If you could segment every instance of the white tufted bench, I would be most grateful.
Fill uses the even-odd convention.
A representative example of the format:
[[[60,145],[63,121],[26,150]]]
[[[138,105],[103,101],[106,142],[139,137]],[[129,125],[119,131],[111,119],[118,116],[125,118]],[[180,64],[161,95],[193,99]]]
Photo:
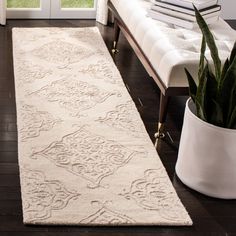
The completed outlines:
[[[150,1],[138,0],[110,0],[108,4],[109,8],[113,13],[115,18],[115,34],[114,47],[116,47],[119,35],[119,30],[121,29],[149,74],[155,80],[161,91],[161,100],[159,112],[159,131],[161,124],[165,122],[168,103],[170,96],[181,95],[186,95],[188,92],[188,85],[184,69],[185,66],[197,79],[197,69],[199,60],[199,56],[202,35],[199,29],[190,30],[178,27],[155,20],[147,16],[147,11],[150,7]],[[210,26],[210,28],[216,40],[219,51],[220,58],[224,60],[228,57],[236,39],[236,32],[221,18],[218,22]],[[209,49],[205,54],[209,57]]]

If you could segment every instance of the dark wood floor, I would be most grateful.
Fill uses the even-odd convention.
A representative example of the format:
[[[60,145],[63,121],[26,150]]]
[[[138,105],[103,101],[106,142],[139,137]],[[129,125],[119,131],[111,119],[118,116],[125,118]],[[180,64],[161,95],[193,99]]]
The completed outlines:
[[[6,236],[11,235],[24,236],[61,236],[68,235],[73,236],[84,235],[88,236],[105,235],[133,235],[137,236],[168,235],[236,235],[236,201],[218,200],[204,196],[184,186],[178,179],[174,171],[177,155],[183,116],[184,108],[186,97],[175,97],[171,100],[167,120],[167,127],[170,137],[167,135],[166,139],[160,142],[158,148],[159,154],[178,194],[193,220],[194,224],[192,227],[53,227],[39,226],[41,227],[24,226],[22,222],[22,215],[20,189],[17,155],[16,109],[15,105],[13,68],[12,61],[12,52],[11,31],[12,27],[77,27],[92,26],[96,25],[95,21],[75,20],[9,20],[7,27],[0,27],[0,236]],[[158,89],[154,83],[149,77],[125,40],[122,35],[119,45],[120,53],[115,56],[115,61],[119,69],[144,122],[150,136],[153,141],[153,136],[156,130],[156,121],[158,116],[159,94]],[[112,43],[112,27],[105,27],[97,24],[101,32],[108,47],[110,48]],[[236,27],[235,21],[229,22]]]

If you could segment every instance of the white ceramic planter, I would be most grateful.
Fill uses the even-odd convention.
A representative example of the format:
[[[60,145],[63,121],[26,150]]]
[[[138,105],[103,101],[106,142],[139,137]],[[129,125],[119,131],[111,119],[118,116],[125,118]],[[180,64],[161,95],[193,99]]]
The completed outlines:
[[[178,158],[176,165],[176,172],[181,181],[186,185],[193,189],[209,196],[227,199],[236,199],[236,130],[221,128],[205,122],[198,118],[193,112],[193,103],[191,99],[189,99],[186,104],[184,120],[180,143]]]

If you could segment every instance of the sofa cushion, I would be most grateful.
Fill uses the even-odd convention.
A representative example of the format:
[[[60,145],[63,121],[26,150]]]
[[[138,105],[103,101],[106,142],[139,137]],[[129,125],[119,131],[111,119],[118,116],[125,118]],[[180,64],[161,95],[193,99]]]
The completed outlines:
[[[197,78],[197,71],[202,35],[198,27],[192,30],[186,29],[169,24],[164,23],[153,19],[147,16],[147,11],[151,5],[150,1],[140,0],[111,0],[116,9],[130,31],[161,79],[164,83],[166,87],[184,87],[188,86],[186,76],[184,71],[184,67],[188,68],[191,73]],[[219,18],[219,21],[209,26],[216,40],[216,43],[218,47],[221,60],[223,61],[228,57],[236,39],[236,32],[223,20]],[[207,49],[206,54],[207,57],[211,62],[209,49]]]

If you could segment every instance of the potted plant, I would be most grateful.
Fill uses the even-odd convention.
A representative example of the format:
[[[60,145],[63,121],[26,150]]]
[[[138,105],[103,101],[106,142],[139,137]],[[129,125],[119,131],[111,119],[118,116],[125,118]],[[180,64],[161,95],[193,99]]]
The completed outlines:
[[[191,98],[187,101],[186,106],[184,120],[179,149],[178,158],[176,165],[176,173],[182,182],[191,188],[209,196],[227,199],[236,199],[236,43],[235,43],[230,56],[222,66],[219,58],[218,51],[214,38],[202,16],[195,7],[196,19],[203,35],[202,41],[198,74],[198,84],[196,84],[193,78],[187,69],[185,70],[189,84],[189,89]],[[212,67],[209,62],[205,57],[206,44],[210,51],[213,64]]]

